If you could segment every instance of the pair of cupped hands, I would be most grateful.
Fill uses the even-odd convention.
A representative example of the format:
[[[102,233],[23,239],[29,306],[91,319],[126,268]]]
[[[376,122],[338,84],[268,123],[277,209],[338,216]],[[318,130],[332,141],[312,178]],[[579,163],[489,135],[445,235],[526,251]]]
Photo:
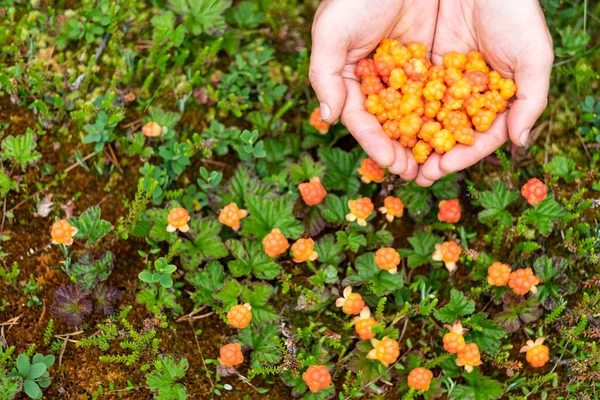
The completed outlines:
[[[322,120],[330,124],[340,119],[364,150],[376,163],[405,180],[415,180],[420,186],[429,186],[446,175],[471,166],[492,153],[510,139],[518,147],[526,146],[531,128],[546,107],[550,75],[554,57],[551,37],[547,28],[542,10],[537,0],[324,0],[317,10],[312,29],[312,53],[310,63],[309,78],[319,100]],[[442,64],[443,55],[454,50],[465,54],[472,49],[481,52],[490,66],[504,77],[514,79],[518,87],[515,99],[507,112],[499,114],[488,131],[476,134],[473,146],[458,145],[443,156],[435,153],[421,166],[416,163],[410,150],[391,140],[383,131],[376,117],[368,113],[364,105],[365,98],[360,89],[360,80],[353,74],[358,61],[368,56],[386,36],[405,44],[415,41],[426,45],[430,51],[433,64]]]

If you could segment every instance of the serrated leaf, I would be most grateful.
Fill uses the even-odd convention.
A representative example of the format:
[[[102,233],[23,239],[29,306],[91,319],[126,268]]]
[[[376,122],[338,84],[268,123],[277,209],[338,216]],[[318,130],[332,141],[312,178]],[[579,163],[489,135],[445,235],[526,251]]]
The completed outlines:
[[[331,149],[321,149],[319,152],[319,158],[324,162],[327,172],[324,177],[323,182],[324,187],[328,190],[340,190],[349,195],[357,193],[360,185],[356,171],[359,168],[362,155],[362,151],[357,148],[350,152],[346,152],[338,148]]]
[[[296,185],[303,182],[308,181],[314,177],[318,177],[319,179],[323,180],[325,171],[324,164],[314,161],[311,156],[305,154],[299,159],[298,163],[289,165],[288,169],[290,174],[291,181]]]
[[[402,273],[391,274],[387,271],[382,270],[375,264],[375,253],[369,252],[362,255],[356,258],[355,263],[356,273],[349,273],[347,277],[342,281],[342,286],[365,284],[369,284],[373,293],[379,296],[399,290],[403,285]]]
[[[186,280],[192,284],[196,290],[194,291],[192,295],[196,303],[201,304],[209,303],[213,298],[213,294],[218,292],[223,287],[224,277],[224,270],[221,264],[217,261],[210,261],[203,270],[188,271],[185,275]]]
[[[341,263],[344,257],[343,250],[341,246],[335,241],[333,235],[329,234],[318,240],[315,244],[315,249],[319,256],[318,260],[320,264],[325,265],[330,265],[336,267]]]
[[[511,333],[516,331],[525,323],[533,322],[540,318],[543,314],[543,310],[537,298],[533,296],[531,296],[526,299],[511,292],[505,292],[502,297],[503,305],[503,311],[495,315],[494,319],[497,324],[504,328],[507,333]]]
[[[531,224],[537,227],[541,234],[545,236],[549,234],[552,230],[554,222],[559,220],[567,214],[563,207],[555,200],[553,195],[549,195],[541,202],[536,205],[532,208],[525,211],[522,216],[522,222],[526,224]]]
[[[261,242],[246,238],[241,241],[231,239],[226,242],[226,245],[230,250],[235,260],[229,262],[228,266],[234,277],[243,276],[249,276],[252,272],[258,279],[273,279],[279,275],[281,271],[280,267],[273,259],[266,255]]]
[[[73,237],[78,238],[88,238],[87,243],[94,243],[101,239],[111,230],[112,226],[109,222],[101,219],[101,211],[99,206],[93,206],[84,211],[78,218],[74,217],[69,219],[70,224],[78,229],[77,234]]]
[[[108,251],[97,258],[93,258],[90,252],[83,253],[77,262],[73,264],[68,275],[75,279],[75,281],[80,288],[82,290],[87,292],[93,288],[97,283],[105,281],[109,276],[113,269],[114,265],[114,254]]]
[[[224,205],[233,202],[237,204],[241,209],[245,202],[246,196],[253,195],[267,199],[268,198],[273,198],[275,191],[272,186],[264,183],[256,177],[250,167],[244,164],[240,163],[231,179],[220,194],[223,200]]]
[[[228,252],[219,235],[221,231],[222,224],[215,219],[204,217],[206,218],[195,218],[190,221],[190,235],[194,238],[193,242],[189,241],[184,241],[184,250],[179,253],[183,268],[188,270],[192,270],[207,260],[211,260],[221,258],[227,256]]]
[[[9,135],[3,140],[1,145],[2,151],[1,155],[4,160],[8,159],[13,162],[19,165],[24,172],[27,165],[35,162],[41,158],[41,153],[35,150],[36,148],[36,136],[32,131],[28,130],[26,133],[15,137],[16,136]]]
[[[482,375],[479,367],[475,367],[471,373],[464,372],[463,375],[466,385],[458,385],[449,393],[449,398],[453,400],[490,400],[495,399],[505,394],[501,383],[492,379]]]
[[[357,252],[360,246],[366,246],[367,242],[366,237],[360,233],[354,232],[347,233],[343,231],[337,231],[336,234],[338,244],[345,247],[353,252]]]
[[[242,288],[240,284],[237,280],[231,279],[226,281],[223,287],[219,292],[214,294],[214,298],[221,300],[224,304],[223,309],[227,310],[238,303],[238,298],[242,292]]]
[[[477,313],[470,318],[467,327],[470,330],[464,335],[467,342],[472,342],[476,343],[481,351],[486,351],[493,355],[497,354],[499,350],[500,340],[505,336],[506,332],[492,320],[488,319],[485,313]]]
[[[251,323],[258,326],[262,325],[265,323],[279,319],[279,316],[272,307],[268,305],[268,299],[273,295],[273,287],[265,283],[254,284],[252,288],[244,287],[242,289],[241,297],[243,302],[248,303],[252,306],[252,313],[253,317]]]
[[[508,206],[519,198],[519,192],[509,190],[502,182],[496,182],[492,191],[485,191],[480,193],[479,198],[481,205],[486,209],[478,214],[479,221],[486,222],[497,222],[502,226],[508,226],[512,225],[512,216],[506,209]]]
[[[238,337],[242,344],[252,347],[251,362],[251,368],[258,368],[278,362],[282,357],[281,353],[275,344],[275,336],[279,334],[278,324],[269,324],[259,329],[253,325],[245,329],[239,331]]]
[[[176,380],[183,378],[189,366],[189,364],[186,358],[182,358],[177,362],[173,356],[167,355],[166,356],[160,355],[155,363],[155,369],[146,375],[146,382],[151,391],[156,392],[156,399],[163,400],[183,400],[187,399],[187,393],[184,386],[176,382]]]
[[[577,170],[577,166],[575,162],[571,159],[565,156],[560,155],[555,157],[548,163],[543,165],[544,171],[549,172],[553,175],[563,178],[567,182],[571,182],[576,179],[585,176],[585,174]]]
[[[452,289],[450,302],[440,309],[435,311],[434,314],[439,321],[450,324],[464,316],[473,313],[475,309],[475,302],[466,298],[462,292],[458,290]]]
[[[294,204],[294,200],[291,195],[287,195],[271,200],[265,199],[259,196],[250,195],[246,197],[246,205],[249,215],[245,220],[241,232],[242,235],[252,235],[260,239],[270,233],[272,229],[277,228],[287,237],[294,239],[298,238],[304,231],[302,223],[294,217],[293,210]]]
[[[325,205],[320,204],[321,214],[324,219],[330,222],[338,224],[344,223],[346,221],[345,216],[349,213],[348,204],[348,198],[345,196],[339,197],[332,194],[328,194],[325,200]]]
[[[429,232],[423,231],[418,231],[411,237],[407,239],[413,248],[411,249],[404,248],[398,250],[402,257],[407,257],[408,265],[411,269],[432,262],[432,255],[435,250],[435,245],[441,241]]]

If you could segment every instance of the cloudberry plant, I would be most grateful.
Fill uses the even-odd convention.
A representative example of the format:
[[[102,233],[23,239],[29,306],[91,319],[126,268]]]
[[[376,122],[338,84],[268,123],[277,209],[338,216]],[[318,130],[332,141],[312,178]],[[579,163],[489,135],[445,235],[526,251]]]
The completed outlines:
[[[549,348],[543,344],[546,338],[538,338],[535,342],[532,340],[528,340],[526,346],[523,346],[520,350],[521,353],[526,351],[526,359],[532,367],[537,368],[544,366],[549,360]]]
[[[474,366],[482,365],[480,353],[477,343],[470,343],[466,344],[465,348],[461,350],[457,353],[457,357],[456,364],[459,366],[463,366],[467,372],[472,372]]]
[[[250,304],[246,303],[242,305],[235,305],[228,311],[227,316],[227,320],[230,325],[236,328],[241,329],[246,328],[252,319],[252,315],[251,308]]]
[[[425,368],[421,367],[417,367],[412,370],[409,374],[407,379],[409,387],[416,390],[421,390],[425,391],[429,390],[430,385],[433,377],[433,373],[429,370]]]
[[[188,223],[190,219],[189,213],[183,208],[179,207],[171,209],[168,218],[168,224],[166,230],[169,232],[175,232],[177,229],[184,233],[189,231],[189,227]]]
[[[336,307],[342,307],[342,311],[346,314],[351,315],[358,315],[365,306],[365,303],[362,297],[359,293],[353,293],[351,287],[347,286],[343,292],[343,297],[339,297],[336,301]]]
[[[359,61],[355,70],[355,74],[359,79],[363,79],[369,77],[377,77],[377,73],[373,59],[364,59]]]
[[[312,112],[310,118],[310,125],[312,125],[318,132],[322,134],[326,134],[329,131],[330,125],[322,121],[321,116],[321,112],[320,107],[316,107]]]
[[[355,330],[361,340],[367,340],[375,337],[375,333],[371,331],[373,326],[377,325],[377,321],[371,317],[370,309],[368,307],[364,307],[360,312],[359,316],[355,317],[353,321],[355,325]]]
[[[400,256],[398,252],[393,248],[385,247],[377,250],[375,257],[375,262],[380,269],[388,271],[391,274],[396,274],[398,270],[398,266],[400,263]]]
[[[240,344],[238,343],[230,343],[225,345],[220,348],[220,353],[219,362],[223,365],[229,367],[233,367],[242,364],[244,360]]]
[[[443,345],[445,350],[452,354],[455,354],[464,349],[466,345],[465,340],[463,334],[469,330],[463,328],[461,323],[456,320],[453,326],[445,325],[443,326],[450,331],[443,336]]]
[[[443,261],[447,269],[452,273],[456,268],[456,262],[459,260],[462,250],[458,244],[454,241],[448,241],[441,244],[435,244],[435,251],[432,256],[433,260],[438,261]]]
[[[323,200],[326,197],[327,193],[323,186],[318,177],[312,177],[308,183],[303,183],[298,186],[299,191],[304,201],[307,205],[312,206],[320,204]]]
[[[404,210],[404,205],[401,199],[397,197],[391,196],[387,196],[384,200],[384,206],[380,207],[379,210],[381,213],[385,214],[388,222],[392,222],[395,218],[399,218],[403,216]]]
[[[488,273],[488,284],[495,286],[505,286],[508,284],[512,270],[509,266],[500,262],[495,262],[489,266],[487,271]]]
[[[290,246],[288,241],[278,228],[274,228],[272,231],[263,238],[263,245],[265,253],[270,257],[276,257],[284,253]]]
[[[234,231],[238,231],[240,227],[240,220],[246,217],[248,214],[247,210],[239,209],[236,203],[232,202],[226,206],[220,211],[218,219],[221,223],[232,228]]]
[[[155,137],[160,136],[163,132],[163,128],[156,122],[147,122],[142,128],[142,133],[147,137]]]
[[[537,286],[540,282],[539,278],[534,275],[531,268],[524,268],[511,272],[510,277],[508,282],[508,286],[512,289],[515,294],[520,295],[524,295],[530,292],[535,293],[537,292]]]
[[[303,380],[309,388],[311,392],[315,393],[330,386],[332,381],[330,373],[328,369],[325,365],[312,365],[307,368],[307,370],[303,373],[302,378]]]
[[[348,206],[350,210],[350,213],[346,215],[346,220],[352,222],[356,221],[361,226],[366,226],[367,224],[366,220],[370,215],[374,208],[374,206],[370,198],[365,197],[354,200],[348,200]]]
[[[417,164],[424,164],[433,150],[427,142],[423,140],[419,140],[412,149],[413,156]]]
[[[391,339],[386,336],[382,340],[378,340],[374,338],[371,338],[371,343],[374,348],[367,354],[367,358],[380,361],[386,367],[395,362],[398,358],[400,354],[399,345],[398,341]]]
[[[444,200],[440,201],[439,205],[438,220],[441,222],[451,223],[455,223],[459,221],[461,217],[461,207],[458,199],[453,199],[449,200]]]
[[[291,250],[294,262],[299,263],[305,262],[309,260],[314,262],[318,257],[318,253],[314,249],[314,242],[312,238],[304,239],[306,238],[300,238],[291,246]]]
[[[68,246],[73,244],[73,238],[77,233],[78,231],[76,227],[70,225],[66,219],[61,219],[61,220],[54,222],[51,228],[51,235],[53,244],[63,244]]]
[[[521,191],[522,196],[528,201],[530,205],[535,205],[539,203],[545,199],[547,195],[548,187],[543,182],[536,178],[531,178],[522,186]]]
[[[361,161],[361,165],[357,172],[361,175],[361,179],[364,183],[368,184],[372,182],[380,183],[383,181],[385,174],[385,170],[380,167],[375,161],[370,158],[366,158]]]

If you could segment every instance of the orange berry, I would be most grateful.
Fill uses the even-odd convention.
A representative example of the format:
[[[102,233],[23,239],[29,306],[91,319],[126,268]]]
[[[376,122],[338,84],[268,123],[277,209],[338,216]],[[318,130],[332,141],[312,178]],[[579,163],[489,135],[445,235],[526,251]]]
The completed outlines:
[[[399,92],[392,88],[387,88],[380,91],[378,95],[382,104],[386,110],[390,110],[399,108],[401,104],[402,96]]]
[[[507,265],[500,262],[495,262],[488,267],[488,284],[495,286],[506,286],[509,281],[511,273],[512,272],[510,266]]]
[[[423,89],[425,85],[425,83],[421,81],[407,80],[407,82],[403,85],[401,89],[401,93],[404,95],[413,95],[419,97],[421,97],[423,93]]]
[[[328,369],[325,365],[312,365],[307,368],[307,370],[303,373],[302,378],[306,384],[309,388],[311,392],[315,393],[322,389],[329,387],[331,385],[332,379]]]
[[[444,96],[446,89],[446,85],[440,80],[434,80],[427,82],[423,91],[423,95],[426,99],[428,101],[441,100]]]
[[[435,133],[436,133],[442,129],[442,125],[439,122],[435,121],[428,121],[423,124],[417,136],[427,142],[431,140]]]
[[[496,117],[496,112],[489,110],[485,109],[481,109],[475,113],[472,117],[472,122],[476,130],[480,132],[484,132],[488,130]]]
[[[400,113],[405,114],[409,114],[419,108],[424,106],[423,101],[420,96],[412,95],[404,95],[401,100],[399,107]]]
[[[361,92],[365,95],[376,94],[383,90],[384,86],[381,81],[379,77],[375,76],[369,76],[364,78],[361,84]]]
[[[443,63],[446,68],[455,68],[459,70],[463,70],[467,61],[467,56],[463,54],[456,52],[448,52],[443,57]]]
[[[407,378],[409,387],[415,390],[421,390],[428,391],[433,377],[433,373],[429,370],[422,367],[419,367],[412,369]]]
[[[219,360],[222,365],[229,367],[233,367],[239,365],[243,363],[244,359],[241,349],[240,343],[230,343],[225,345],[220,348],[220,355]]]
[[[385,108],[382,103],[380,97],[376,94],[370,94],[365,101],[365,106],[368,112],[374,115],[378,114],[385,111]]]
[[[306,238],[300,238],[291,246],[291,250],[294,262],[299,263],[305,262],[309,260],[314,262],[318,257],[318,253],[314,249],[314,242],[312,238],[304,239]]]
[[[453,83],[447,90],[451,97],[458,100],[467,98],[471,94],[472,86],[468,79],[462,78]]]
[[[476,343],[470,343],[465,346],[465,348],[457,353],[457,357],[456,364],[459,366],[464,366],[467,372],[471,372],[474,366],[478,366],[482,363],[479,349]]]
[[[389,82],[390,87],[394,89],[399,89],[406,83],[408,78],[407,77],[403,69],[401,68],[394,68],[391,72]]]
[[[495,91],[489,91],[484,94],[485,103],[485,107],[497,113],[503,112],[507,109],[508,105],[508,100],[503,99],[501,95],[498,91],[494,90]]]
[[[500,90],[500,82],[502,78],[500,74],[496,71],[490,71],[488,75],[489,79],[488,86],[489,90]]]
[[[290,246],[288,241],[279,229],[275,228],[264,237],[262,241],[265,253],[270,257],[276,257],[284,253]]]
[[[330,127],[330,125],[326,123],[321,120],[321,114],[320,107],[316,107],[312,112],[310,118],[310,125],[312,125],[318,132],[322,134],[326,134],[328,131]]]
[[[475,71],[479,71],[487,74],[491,71],[490,70],[486,63],[483,59],[479,60],[480,59],[474,59],[476,60],[471,60],[466,63],[465,66],[465,70],[466,72]]]
[[[428,51],[426,46],[417,42],[411,42],[406,46],[414,58],[426,58],[428,54]]]
[[[459,126],[453,133],[453,138],[459,143],[467,145],[473,145],[475,138],[474,130],[469,126]]]
[[[467,329],[464,329],[459,321],[456,321],[453,326],[445,325],[443,326],[450,331],[443,336],[443,346],[445,350],[452,354],[455,354],[464,349],[466,345],[463,333],[467,331]]]
[[[354,318],[353,322],[355,323],[355,330],[361,340],[366,340],[375,337],[375,333],[370,329],[377,324],[376,320],[371,317],[370,311],[368,307],[364,307],[360,312],[358,317]]]
[[[472,50],[467,53],[467,58],[469,61],[478,60],[484,61],[484,57],[483,56],[480,52],[475,50]]]
[[[351,315],[358,315],[365,306],[365,303],[362,297],[359,293],[353,293],[351,287],[347,286],[343,292],[343,297],[339,297],[336,301],[336,307],[342,307],[342,311],[346,314]]]
[[[407,136],[416,137],[420,130],[423,122],[420,116],[413,112],[402,116],[398,121],[398,130],[402,136]]]
[[[528,201],[530,205],[535,205],[541,202],[546,198],[548,189],[546,184],[536,178],[531,178],[522,186],[521,191],[522,196]]]
[[[463,73],[458,69],[452,67],[447,69],[446,70],[444,78],[444,81],[447,86],[450,86],[459,80],[463,78]]]
[[[239,209],[236,203],[232,202],[226,206],[220,211],[218,219],[221,223],[232,228],[235,231],[239,230],[240,226],[240,220],[244,218],[248,215],[247,210]]]
[[[228,311],[227,316],[228,323],[235,328],[242,329],[246,328],[252,319],[252,315],[251,308],[250,304],[246,303],[242,305],[235,305]]]
[[[532,340],[528,340],[526,345],[521,348],[520,352],[526,352],[526,359],[532,367],[537,368],[544,366],[549,360],[549,350],[547,346],[543,345],[545,338],[538,338],[535,342]]]
[[[361,226],[366,226],[366,220],[370,215],[374,208],[374,206],[370,198],[365,197],[354,200],[348,200],[348,206],[350,210],[350,213],[346,215],[346,220],[352,222],[356,221]]]
[[[388,366],[396,361],[400,355],[399,344],[397,340],[390,339],[389,337],[384,337],[381,341],[373,338],[371,338],[371,342],[374,348],[367,354],[367,358],[372,359],[376,359],[380,361],[384,366]]]
[[[303,183],[298,186],[299,191],[304,201],[307,205],[312,206],[320,204],[323,200],[326,197],[327,193],[320,181],[319,177],[314,177],[307,183]]]
[[[169,232],[174,232],[178,229],[184,233],[189,231],[189,227],[188,223],[190,219],[189,213],[184,208],[178,207],[176,208],[172,208],[168,216],[168,225],[166,230]]]
[[[511,272],[508,283],[508,286],[512,289],[515,294],[520,295],[524,295],[530,292],[535,293],[538,291],[536,285],[540,283],[540,280],[533,273],[532,268],[526,268],[524,269],[519,269],[515,271]]]
[[[393,49],[398,46],[401,46],[397,40],[389,38],[383,38],[376,50],[376,54],[381,54],[390,52]]]
[[[471,88],[473,92],[484,92],[487,88],[489,78],[487,74],[483,72],[479,71],[469,71],[464,74],[464,78],[471,84]]]
[[[443,122],[444,120],[448,115],[451,110],[445,107],[446,106],[441,106],[438,111],[436,115],[436,118],[439,122]]]
[[[54,222],[51,228],[51,235],[53,244],[58,244],[71,245],[73,242],[73,238],[78,232],[77,228],[69,224],[68,220],[62,218],[61,220]]]
[[[435,118],[441,106],[441,101],[437,100],[435,101],[429,101],[424,104],[424,115],[427,117],[432,119]]]
[[[464,126],[470,127],[471,125],[467,115],[463,112],[453,110],[448,113],[447,117],[443,120],[443,124],[444,128],[452,132],[456,131],[459,127]]]
[[[428,68],[426,60],[421,58],[412,58],[402,67],[408,78],[417,81],[425,81],[428,76]]]
[[[386,215],[387,222],[392,222],[395,217],[399,218],[403,216],[404,208],[403,202],[399,198],[392,196],[387,196],[384,200],[384,206],[379,208],[379,211]]]
[[[438,218],[440,222],[455,223],[459,221],[461,216],[461,208],[458,199],[452,199],[450,200],[444,200],[440,201],[439,206]]]
[[[378,267],[383,270],[387,271],[391,274],[396,274],[398,270],[398,266],[401,259],[399,253],[393,248],[388,247],[384,247],[377,250],[375,257],[375,262]]]
[[[430,68],[429,72],[429,76],[430,80],[439,80],[443,81],[445,77],[446,69],[443,65],[435,65]]]
[[[395,68],[395,64],[394,60],[390,54],[386,53],[376,53],[373,58],[375,66],[377,73],[381,76],[390,76],[391,70]]]
[[[508,100],[512,97],[514,96],[517,91],[517,86],[513,80],[514,79],[505,78],[503,78],[499,81],[498,86],[500,90],[500,93],[503,99]]]
[[[442,102],[446,108],[447,108],[451,110],[457,110],[463,107],[464,101],[463,99],[457,99],[451,96],[448,90],[446,90],[446,92],[442,100]]]
[[[359,61],[355,70],[355,74],[359,79],[363,79],[367,77],[376,77],[377,73],[373,59],[364,59]]]
[[[454,241],[448,241],[441,244],[435,244],[435,251],[432,255],[433,260],[438,261],[443,261],[447,269],[452,273],[456,268],[456,263],[460,258],[462,250],[458,244]]]
[[[400,124],[398,120],[387,120],[387,121],[383,123],[382,128],[383,130],[390,138],[395,140],[399,138],[401,134],[400,129]]]
[[[357,172],[361,175],[361,179],[364,183],[368,184],[372,182],[381,183],[385,176],[385,170],[378,166],[376,162],[370,158],[366,158],[361,161],[361,165]]]
[[[163,128],[156,122],[147,122],[142,128],[142,133],[147,137],[156,137],[161,135],[163,131]]]
[[[419,140],[412,149],[413,156],[417,164],[424,164],[432,152],[433,151],[431,147],[427,142],[423,140]]]
[[[473,116],[486,105],[486,100],[485,96],[480,93],[474,93],[464,100],[465,109],[468,115]]]
[[[399,44],[391,48],[389,52],[393,59],[395,64],[396,68],[402,68],[413,56],[408,48]]]
[[[432,138],[429,143],[432,148],[439,154],[443,154],[451,150],[455,146],[456,142],[451,132],[445,129],[442,129],[434,134]]]
[[[416,136],[406,135],[401,135],[399,139],[399,142],[403,147],[408,148],[413,148],[416,144],[418,141]]]

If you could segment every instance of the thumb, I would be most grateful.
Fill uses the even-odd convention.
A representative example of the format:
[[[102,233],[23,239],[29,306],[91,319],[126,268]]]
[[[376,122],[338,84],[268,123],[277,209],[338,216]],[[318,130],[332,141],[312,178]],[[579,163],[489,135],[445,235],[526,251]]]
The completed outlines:
[[[508,112],[507,119],[507,123],[510,139],[516,145],[521,147],[526,145],[529,137],[530,130],[547,106],[548,100],[549,80],[552,67],[552,61],[553,57],[549,57],[548,61],[540,62],[542,58],[533,59],[530,63],[517,67],[515,74],[515,81],[517,85],[517,89],[516,98]]]
[[[346,63],[348,47],[348,41],[343,39],[330,27],[326,26],[322,23],[316,25],[313,30],[313,39],[310,62],[309,73],[309,79],[318,99],[320,103],[321,118],[325,122],[331,124],[338,120],[342,111],[346,97],[346,88],[341,73]]]

